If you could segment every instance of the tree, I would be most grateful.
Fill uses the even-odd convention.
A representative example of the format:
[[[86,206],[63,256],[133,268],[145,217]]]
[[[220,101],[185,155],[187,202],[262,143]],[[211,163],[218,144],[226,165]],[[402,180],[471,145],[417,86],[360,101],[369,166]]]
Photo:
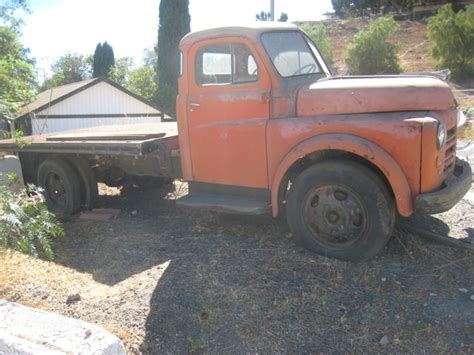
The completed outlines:
[[[108,77],[111,68],[115,65],[115,61],[113,49],[106,41],[103,44],[99,43],[97,44],[93,58],[93,78],[102,77]]]
[[[279,19],[277,20],[280,22],[287,22],[288,20],[288,14],[283,12],[282,12]]]
[[[271,20],[271,16],[270,12],[261,11],[259,14],[256,14],[256,20],[259,21],[269,21]]]
[[[313,25],[311,24],[303,24],[301,27],[303,31],[307,34],[316,45],[318,49],[326,61],[332,63],[332,45],[328,35],[326,26],[322,23],[318,23]]]
[[[21,9],[28,11],[24,1],[9,2],[8,1],[0,5],[0,112],[0,117],[9,120],[13,119],[18,108],[25,102],[29,101],[35,96],[36,86],[34,71],[34,60],[29,57],[29,50],[24,47],[20,41],[22,22],[15,15],[16,11]]]
[[[451,70],[453,78],[456,79],[474,74],[474,4],[468,5],[464,11],[460,11],[456,14],[450,4],[440,9],[436,15],[428,19],[428,36],[433,43],[432,54],[437,61],[437,69],[447,68]]]
[[[91,77],[92,57],[74,53],[66,53],[54,62],[51,67],[53,73],[52,77],[45,80],[42,86],[42,91],[53,87],[68,84],[88,79]]]
[[[131,71],[128,76],[128,80],[125,86],[128,90],[138,95],[151,102],[156,96],[157,88],[155,77],[155,72],[154,68],[147,66],[142,66]]]
[[[134,65],[133,58],[129,57],[122,57],[124,58],[119,58],[116,62],[115,66],[111,68],[108,77],[119,85],[126,86],[129,78],[130,73]]]
[[[392,17],[380,17],[369,25],[368,29],[360,32],[356,34],[352,43],[348,47],[345,54],[345,61],[350,74],[362,74],[360,75],[375,74],[399,73],[401,70],[398,60],[397,54],[399,47],[387,41],[388,37],[398,31],[399,26]]]
[[[179,50],[179,43],[182,37],[190,31],[189,0],[160,0],[159,17],[158,45],[157,84],[158,88],[157,97],[157,102],[168,112],[174,115],[178,90],[178,80],[180,67]]]

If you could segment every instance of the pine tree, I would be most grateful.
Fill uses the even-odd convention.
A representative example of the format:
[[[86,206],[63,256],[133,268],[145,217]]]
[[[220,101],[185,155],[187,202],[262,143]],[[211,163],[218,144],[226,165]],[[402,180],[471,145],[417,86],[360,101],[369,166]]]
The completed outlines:
[[[178,91],[179,63],[179,43],[182,37],[190,31],[189,0],[160,0],[159,17],[158,44],[158,55],[157,74],[158,86],[157,101],[165,110],[171,114],[175,115],[175,108],[176,98]]]
[[[93,63],[93,78],[100,77],[108,77],[111,68],[115,65],[115,61],[113,49],[107,42],[102,43],[98,43],[94,54]]]

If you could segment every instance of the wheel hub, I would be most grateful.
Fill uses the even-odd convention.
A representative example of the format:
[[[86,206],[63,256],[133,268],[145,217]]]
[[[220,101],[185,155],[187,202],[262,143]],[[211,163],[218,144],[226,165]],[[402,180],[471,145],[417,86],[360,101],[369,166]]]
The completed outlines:
[[[335,246],[340,246],[353,243],[364,235],[368,222],[368,213],[366,208],[359,197],[353,192],[347,188],[341,186],[331,185],[326,185],[314,188],[308,192],[304,205],[304,216],[309,227],[315,238],[328,244]]]

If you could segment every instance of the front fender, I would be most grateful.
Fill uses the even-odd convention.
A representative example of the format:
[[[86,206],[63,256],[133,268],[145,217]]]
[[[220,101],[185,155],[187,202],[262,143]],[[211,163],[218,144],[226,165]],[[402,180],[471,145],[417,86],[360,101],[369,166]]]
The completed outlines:
[[[278,213],[278,200],[279,187],[288,169],[298,160],[312,153],[325,150],[339,150],[358,155],[364,159],[378,167],[386,177],[393,191],[398,211],[403,216],[410,216],[413,212],[413,206],[411,192],[408,182],[404,173],[396,161],[381,147],[363,138],[349,134],[322,134],[308,139],[293,147],[280,163],[276,171],[271,184],[272,204],[272,213],[275,218]]]

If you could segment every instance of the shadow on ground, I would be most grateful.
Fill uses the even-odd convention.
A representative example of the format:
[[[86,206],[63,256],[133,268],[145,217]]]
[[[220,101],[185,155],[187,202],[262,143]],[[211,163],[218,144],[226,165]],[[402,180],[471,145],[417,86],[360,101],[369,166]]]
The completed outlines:
[[[394,237],[380,256],[366,262],[346,263],[314,255],[297,246],[282,223],[269,217],[246,217],[223,215],[177,208],[172,200],[163,199],[164,191],[155,190],[102,198],[101,205],[111,208],[120,208],[122,212],[116,220],[105,222],[73,221],[67,224],[68,242],[58,246],[56,262],[92,275],[97,282],[112,286],[159,265],[168,264],[150,296],[148,316],[143,324],[129,316],[126,321],[145,334],[140,349],[147,354],[163,353],[308,352],[400,351],[405,352],[472,352],[472,331],[474,327],[474,312],[469,295],[474,292],[474,263],[469,252],[445,247],[396,231]],[[134,299],[123,299],[129,308],[133,308]],[[439,220],[439,229],[449,230],[449,226]],[[380,345],[380,339],[386,335],[389,344]],[[459,292],[460,287],[468,289],[471,293]]]

